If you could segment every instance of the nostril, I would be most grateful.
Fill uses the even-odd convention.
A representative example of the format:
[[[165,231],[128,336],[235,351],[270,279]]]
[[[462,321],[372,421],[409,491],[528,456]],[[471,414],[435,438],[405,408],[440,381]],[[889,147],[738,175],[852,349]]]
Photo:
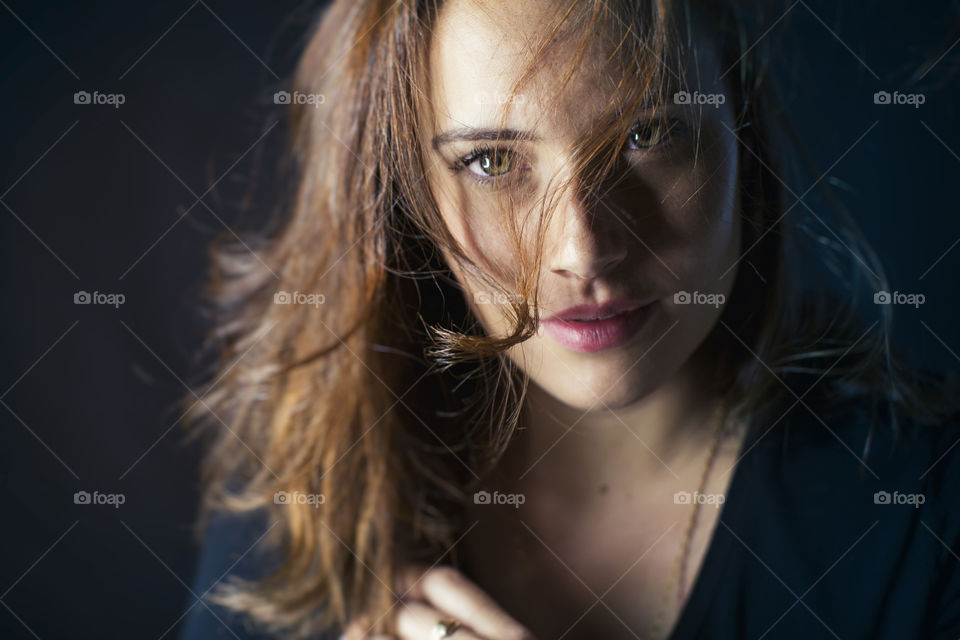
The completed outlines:
[[[621,264],[627,256],[627,252],[624,248],[613,253],[609,253],[593,258],[582,257],[578,260],[576,259],[557,264],[551,271],[557,275],[574,277],[585,280],[593,279],[607,274]]]
[[[565,207],[562,211],[568,213],[562,221],[556,221],[554,242],[548,242],[549,248],[545,256],[551,272],[565,277],[572,275],[580,279],[591,279],[608,273],[622,263],[627,257],[629,242],[624,236],[625,229],[616,227],[611,223],[601,225],[593,224],[589,219],[591,211],[578,207]]]

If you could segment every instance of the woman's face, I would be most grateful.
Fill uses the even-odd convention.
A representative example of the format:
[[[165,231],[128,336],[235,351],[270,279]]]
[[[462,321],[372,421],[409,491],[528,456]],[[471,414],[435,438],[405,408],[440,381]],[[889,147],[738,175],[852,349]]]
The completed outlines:
[[[693,99],[670,99],[650,121],[650,112],[636,114],[640,125],[622,142],[626,176],[609,185],[592,185],[576,172],[577,140],[608,119],[618,80],[599,46],[590,52],[561,92],[556,84],[577,52],[579,38],[558,48],[515,97],[509,91],[532,56],[527,49],[533,45],[551,3],[454,0],[444,5],[431,38],[427,88],[431,106],[422,135],[430,184],[449,230],[478,267],[510,291],[515,290],[519,251],[535,253],[537,221],[545,220],[537,299],[541,320],[536,335],[508,352],[538,387],[571,406],[583,409],[627,407],[661,385],[691,357],[718,320],[733,283],[740,242],[737,151],[732,106],[719,79],[722,70],[711,47],[698,46],[695,64],[688,60],[684,80]],[[446,256],[487,334],[508,335],[512,322],[507,299]],[[487,139],[501,126],[502,109],[510,107],[499,141]],[[520,247],[514,243],[512,225],[523,231]],[[552,214],[542,219],[544,198],[552,203]],[[699,150],[694,141],[695,128],[702,127]]]

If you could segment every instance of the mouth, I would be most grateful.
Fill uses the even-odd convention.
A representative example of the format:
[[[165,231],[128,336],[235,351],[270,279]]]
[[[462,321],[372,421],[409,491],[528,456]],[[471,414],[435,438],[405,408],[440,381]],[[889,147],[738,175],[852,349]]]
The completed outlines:
[[[542,326],[545,333],[563,346],[579,352],[590,353],[611,349],[624,345],[646,324],[655,308],[655,301],[632,301],[616,300],[600,305],[588,304],[571,307],[543,320]]]
[[[565,318],[562,320],[573,322],[594,322],[602,320],[606,320],[612,318],[619,317],[629,312],[624,310],[623,312],[615,313],[597,317],[593,317],[573,318]]]

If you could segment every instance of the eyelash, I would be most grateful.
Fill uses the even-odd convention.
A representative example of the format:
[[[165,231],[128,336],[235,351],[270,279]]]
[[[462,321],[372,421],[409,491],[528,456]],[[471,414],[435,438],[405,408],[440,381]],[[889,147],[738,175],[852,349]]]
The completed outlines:
[[[631,136],[636,132],[645,128],[649,129],[655,126],[661,126],[666,128],[661,135],[661,141],[648,147],[640,147],[633,149],[626,149],[629,151],[641,151],[668,147],[672,141],[675,134],[683,131],[684,127],[682,121],[676,118],[661,118],[657,120],[650,120],[636,123],[627,134]]]
[[[504,176],[480,176],[468,170],[471,164],[486,155],[491,155],[495,154],[506,155],[510,158],[511,163],[517,161],[516,152],[508,147],[498,147],[484,144],[474,148],[469,154],[456,160],[450,168],[456,175],[466,170],[472,180],[481,185],[488,185],[494,182],[506,180],[509,174],[514,174],[517,170],[508,171]],[[675,133],[683,129],[683,123],[678,118],[664,118],[657,121],[649,121],[639,122],[629,131],[628,137],[644,127],[650,127],[656,125],[665,125],[666,129],[662,136],[662,140],[656,144],[648,147],[640,147],[632,149],[624,147],[626,151],[646,151],[667,147]]]
[[[482,185],[486,185],[499,180],[504,180],[504,177],[488,176],[480,176],[469,170],[469,167],[472,163],[486,155],[500,154],[509,156],[512,164],[516,159],[516,154],[513,150],[506,147],[496,147],[484,144],[474,148],[469,154],[458,159],[451,168],[455,173],[459,173],[466,169],[470,178]]]

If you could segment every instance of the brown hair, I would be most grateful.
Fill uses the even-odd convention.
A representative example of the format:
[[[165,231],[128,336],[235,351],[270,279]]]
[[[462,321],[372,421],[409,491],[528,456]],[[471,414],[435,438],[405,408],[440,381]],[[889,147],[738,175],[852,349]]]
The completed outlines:
[[[219,316],[209,344],[219,355],[219,374],[192,422],[209,430],[212,441],[204,467],[205,513],[266,510],[278,523],[266,543],[281,551],[282,562],[270,576],[221,585],[214,598],[275,632],[302,638],[367,613],[379,630],[389,630],[395,572],[402,561],[441,559],[461,531],[460,509],[473,481],[498,459],[521,420],[525,378],[503,351],[532,335],[536,320],[528,294],[536,279],[536,259],[518,282],[515,330],[508,336],[484,336],[438,248],[470,264],[444,227],[430,188],[419,131],[425,100],[421,83],[428,38],[442,3],[438,0],[336,0],[322,17],[301,58],[289,90],[326,96],[324,105],[291,104],[289,125],[298,172],[292,205],[263,231],[256,255],[233,242],[215,243],[209,293]],[[612,107],[616,122],[585,140],[582,169],[599,185],[614,173],[617,144],[631,127],[637,106],[650,95],[662,105],[671,87],[662,70],[693,46],[685,29],[693,14],[709,15],[733,89],[740,149],[743,245],[751,268],[740,271],[722,320],[707,339],[724,393],[742,413],[761,414],[775,406],[784,389],[769,371],[823,374],[844,394],[870,390],[881,400],[893,398],[912,415],[935,421],[935,409],[917,398],[915,381],[905,380],[888,343],[889,314],[868,328],[855,307],[856,294],[829,297],[824,287],[801,291],[798,269],[802,264],[830,265],[875,290],[885,288],[882,268],[849,217],[839,208],[832,225],[844,242],[800,242],[805,230],[799,208],[785,216],[771,124],[777,113],[766,69],[765,15],[741,2],[586,0],[562,4],[532,52],[534,63],[556,43],[580,35],[584,48],[600,40],[620,64],[627,103]],[[323,495],[324,504],[276,504],[277,492]],[[322,295],[324,304],[275,304],[279,292]]]

